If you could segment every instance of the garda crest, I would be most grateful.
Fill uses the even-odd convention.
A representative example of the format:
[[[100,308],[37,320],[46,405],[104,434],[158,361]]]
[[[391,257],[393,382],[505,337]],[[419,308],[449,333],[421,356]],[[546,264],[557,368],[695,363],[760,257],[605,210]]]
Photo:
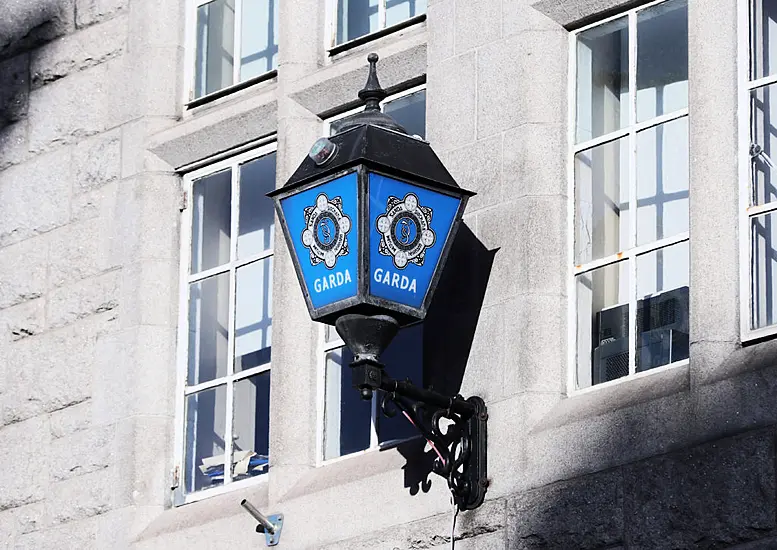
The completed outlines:
[[[323,262],[328,269],[333,269],[339,256],[346,256],[349,251],[346,236],[351,228],[351,221],[349,217],[343,214],[341,197],[335,197],[330,200],[323,192],[317,196],[315,205],[304,208],[304,215],[306,226],[302,234],[302,244],[310,250],[310,261],[313,266]]]
[[[399,269],[404,269],[410,262],[422,267],[425,257],[426,249],[432,247],[436,240],[436,235],[430,227],[433,212],[431,208],[419,205],[417,195],[409,193],[402,199],[392,196],[388,197],[386,212],[377,218],[376,228],[382,235],[378,250],[380,254],[393,257],[393,263]]]

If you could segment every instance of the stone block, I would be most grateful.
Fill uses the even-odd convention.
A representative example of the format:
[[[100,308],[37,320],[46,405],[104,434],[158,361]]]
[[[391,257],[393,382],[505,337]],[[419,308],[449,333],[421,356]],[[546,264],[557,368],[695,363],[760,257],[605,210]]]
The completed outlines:
[[[80,141],[73,149],[74,183],[74,193],[80,193],[96,189],[121,177],[121,130],[117,129],[112,131]]]
[[[565,124],[525,124],[509,130],[503,134],[503,154],[502,179],[503,195],[506,199],[527,196],[546,196],[550,195],[563,196],[568,195],[567,159],[565,153],[566,135]]]
[[[428,38],[427,55],[428,65],[433,66],[442,61],[454,55],[454,43],[455,39],[454,26],[454,4],[455,0],[441,0],[433,5],[430,1],[427,10],[427,30]]]
[[[506,338],[498,340],[503,343],[505,362],[503,373],[502,387],[505,395],[535,391],[548,392],[561,394],[565,392],[567,381],[567,348],[565,335],[567,334],[567,300],[561,296],[520,295],[504,304],[505,332]]]
[[[45,306],[44,299],[39,298],[6,309],[0,310],[0,340],[11,341],[16,341],[33,336],[42,332],[45,324]]]
[[[444,154],[442,160],[445,165],[461,187],[479,193],[467,202],[467,212],[471,213],[483,208],[495,205],[501,202],[503,194],[503,186],[502,161],[504,153],[502,135],[497,135],[487,139],[480,140],[460,148],[454,149]]]
[[[137,324],[148,325],[175,327],[178,319],[178,301],[180,286],[180,266],[177,262],[153,260],[138,262],[123,269],[121,279],[121,299],[125,312],[121,320],[122,326],[129,327]]]
[[[10,166],[17,164],[26,160],[29,156],[27,134],[27,125],[25,121],[21,121],[7,126],[0,127],[0,170],[4,170]]]
[[[128,0],[76,0],[75,9],[75,19],[77,27],[82,27],[103,21],[107,19],[115,16],[128,8]]]
[[[568,42],[565,31],[560,30],[527,32],[481,47],[477,53],[477,137],[482,138],[527,123],[565,123],[567,115],[567,88],[559,84],[567,81]]]
[[[147,150],[147,144],[150,136],[174,124],[175,119],[166,117],[146,117],[141,120],[134,121],[123,125],[121,129],[121,177],[126,178],[134,176],[141,172],[147,171],[152,172],[165,172],[171,170],[171,166],[152,153]]]
[[[104,312],[115,310],[120,306],[118,300],[120,271],[116,270],[82,280],[72,284],[63,286],[49,293],[48,326],[54,328],[67,325],[80,319]],[[118,313],[113,311],[114,318]]]
[[[49,236],[48,274],[49,286],[56,288],[91,277],[96,276],[114,267],[110,253],[110,225],[106,226],[103,219],[95,218],[84,222],[74,223],[51,232]]]
[[[30,71],[33,88],[37,88],[73,73],[104,62],[122,54],[126,48],[127,32],[127,17],[119,17],[105,23],[69,35],[48,44],[39,49],[32,54]]]
[[[428,69],[427,80],[427,139],[439,154],[472,142],[475,138],[475,124],[476,70],[475,53],[471,52],[447,59]]]
[[[558,30],[559,24],[546,15],[539,11],[531,5],[535,0],[504,0],[502,3],[502,32],[504,37],[506,37],[526,31]]]
[[[466,397],[473,395],[478,395],[488,402],[498,400],[504,396],[504,389],[501,375],[506,367],[504,347],[497,344],[505,340],[505,309],[500,305],[495,305],[481,310],[460,391]]]
[[[16,122],[24,118],[27,114],[29,98],[29,54],[22,54],[5,61],[0,62],[0,82],[4,83],[0,90],[0,127]]]
[[[325,41],[324,35],[328,32],[325,28],[321,6],[317,0],[299,0],[294,2],[278,3],[278,64],[283,78],[291,82],[315,72],[324,56],[323,50]]]
[[[110,229],[113,229],[113,221],[112,214],[116,206],[115,202],[118,192],[119,182],[115,181],[97,189],[83,193],[75,195],[71,198],[71,222],[77,222],[99,218],[105,223],[110,224]],[[106,237],[111,238],[114,236],[111,231]],[[119,261],[115,257],[112,262]],[[105,231],[109,231],[108,226]],[[110,247],[112,252],[114,247]]]
[[[489,0],[456,0],[454,9],[455,19],[455,53],[460,54],[501,38],[502,24],[502,3]]]
[[[91,518],[86,520],[69,523],[55,528],[33,532],[18,536],[14,550],[36,550],[49,547],[55,542],[57,550],[82,550],[88,548],[95,548],[97,518]]]
[[[5,550],[11,550],[14,546],[16,534],[16,519],[14,510],[8,510],[0,512],[0,549]]]
[[[62,143],[71,143],[117,125],[133,115],[134,98],[132,92],[137,84],[133,79],[128,79],[122,59],[117,58],[74,74],[32,91],[30,95],[30,106],[28,118],[30,125],[30,151],[40,152]],[[115,86],[115,82],[123,82],[124,86]]]
[[[14,166],[0,173],[0,246],[5,246],[50,230],[62,225],[67,222],[69,215],[69,192],[71,168],[70,163],[70,150],[61,149],[50,154],[42,155],[21,165]]]
[[[556,548],[572,548],[581,549],[608,548],[622,542],[624,527],[622,512],[624,493],[623,482],[619,471],[610,471],[562,482],[524,493],[508,500],[507,509],[507,547],[513,549]]]
[[[710,443],[689,450],[658,457],[623,468],[623,489],[624,499],[623,516],[626,547],[646,548],[680,548],[697,547],[720,548],[761,538],[775,529],[775,456],[773,435],[767,431]]]
[[[93,406],[91,401],[85,401],[53,412],[49,414],[51,432],[52,438],[56,439],[70,436],[88,429],[92,424],[92,412]]]
[[[28,51],[57,37],[72,31],[74,24],[74,11],[73,0],[12,0],[4,3],[4,11],[3,16],[0,20],[0,58],[9,58],[19,52]]]
[[[0,309],[8,307],[41,297],[46,292],[46,277],[47,243],[44,237],[36,237],[0,249]]]
[[[112,465],[116,459],[113,453],[116,434],[115,425],[94,427],[76,432],[53,440],[51,444],[51,460],[50,479],[55,482],[62,481],[105,469]]]
[[[46,506],[45,501],[40,501],[14,509],[14,514],[16,521],[16,531],[18,535],[21,535],[41,530],[46,528],[50,525],[46,513]]]
[[[170,494],[174,433],[174,420],[172,416],[163,416],[155,417],[140,415],[121,421],[117,427],[116,438],[112,446],[117,468],[122,474],[114,488],[120,500],[127,500],[134,506],[164,506],[169,503]]]
[[[130,49],[135,53],[148,46],[179,46],[183,41],[183,33],[185,22],[186,5],[176,0],[158,0],[156,1],[147,1],[131,2],[129,6],[129,31]],[[119,0],[110,0],[114,2]]]
[[[63,481],[51,483],[46,499],[46,509],[50,524],[56,526],[88,518],[105,513],[115,507],[116,498],[114,488],[118,472],[113,468],[106,468]]]
[[[49,482],[48,471],[50,460],[48,453],[50,442],[48,419],[42,416],[0,428],[0,459],[4,466],[0,471],[0,485],[3,489],[0,493],[0,511],[14,508],[46,499]]]

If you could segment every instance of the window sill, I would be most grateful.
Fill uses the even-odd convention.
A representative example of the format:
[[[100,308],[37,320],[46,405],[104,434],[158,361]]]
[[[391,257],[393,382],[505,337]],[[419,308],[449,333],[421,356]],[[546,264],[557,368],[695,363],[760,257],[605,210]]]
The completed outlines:
[[[278,74],[277,70],[273,70],[268,72],[246,80],[237,84],[232,85],[193,100],[185,104],[186,110],[190,110],[217,100],[250,87],[256,84],[276,78]]]
[[[230,483],[229,485],[223,485],[187,494],[184,494],[182,490],[175,490],[173,498],[174,499],[173,506],[178,507],[193,503],[214,497],[249,488],[263,484],[266,484],[269,477],[269,472],[262,475]]]
[[[329,56],[332,57],[362,45],[402,30],[409,27],[422,23],[426,20],[426,13],[408,19],[396,24],[343,43],[335,46],[328,50]]]

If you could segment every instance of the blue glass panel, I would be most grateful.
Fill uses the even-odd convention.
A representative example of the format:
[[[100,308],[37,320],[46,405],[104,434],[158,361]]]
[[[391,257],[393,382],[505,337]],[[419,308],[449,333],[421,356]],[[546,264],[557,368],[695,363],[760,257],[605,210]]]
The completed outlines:
[[[377,174],[369,174],[370,290],[372,295],[413,307],[421,307],[454,221],[460,199]]]
[[[343,176],[281,200],[281,205],[293,243],[294,251],[298,258],[302,274],[314,308],[319,308],[356,295],[357,291],[357,258],[358,254],[357,205],[357,176],[354,171]]]

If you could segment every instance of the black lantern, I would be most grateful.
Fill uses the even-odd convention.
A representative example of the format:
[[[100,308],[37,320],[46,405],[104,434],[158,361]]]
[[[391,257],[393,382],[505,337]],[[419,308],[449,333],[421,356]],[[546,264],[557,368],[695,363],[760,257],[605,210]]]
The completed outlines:
[[[479,398],[448,397],[389,378],[378,358],[401,326],[424,319],[470,196],[475,194],[459,187],[426,140],[410,135],[389,116],[381,112],[379,104],[387,95],[378,82],[376,67],[378,56],[370,53],[368,82],[358,95],[366,104],[364,111],[345,121],[334,136],[317,140],[308,155],[283,188],[269,194],[275,201],[276,208],[312,320],[334,325],[355,356],[352,379],[366,400],[377,390],[384,392],[384,412],[389,401],[405,413],[441,454],[434,471],[446,477],[460,509],[470,509],[481,505],[487,484],[485,471],[485,403]],[[440,423],[446,418],[456,425],[444,433]]]

